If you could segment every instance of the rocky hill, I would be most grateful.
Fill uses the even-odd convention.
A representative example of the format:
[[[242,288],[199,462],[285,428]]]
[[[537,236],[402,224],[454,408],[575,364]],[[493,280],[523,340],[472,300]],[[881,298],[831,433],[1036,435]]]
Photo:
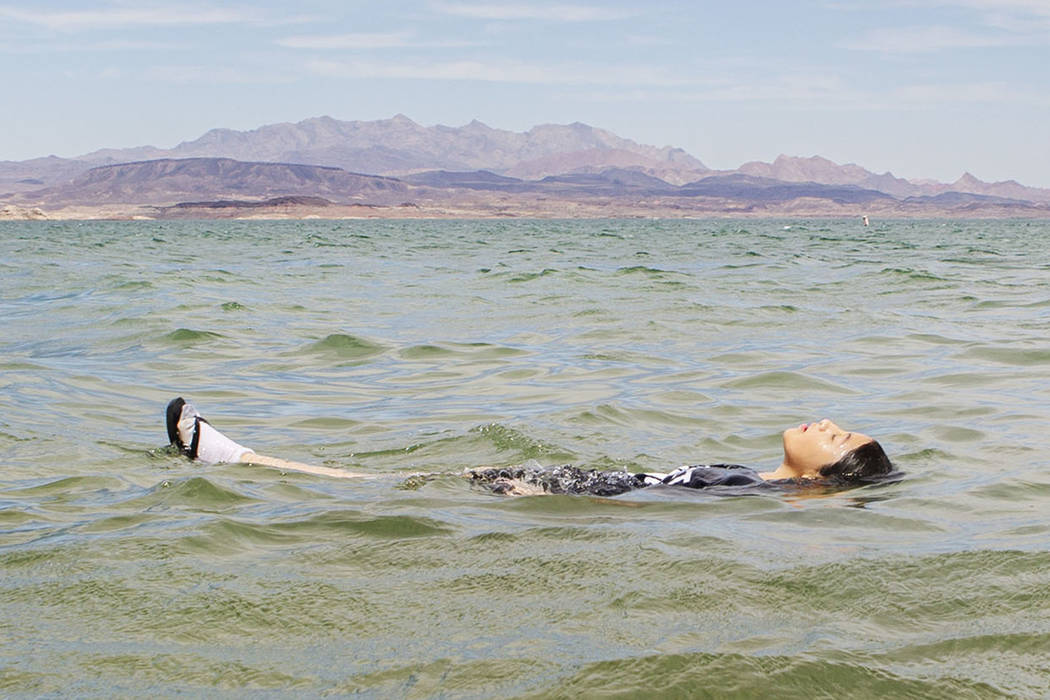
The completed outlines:
[[[401,114],[390,119],[374,121],[341,121],[328,117],[264,126],[249,132],[215,128],[199,138],[168,149],[144,148],[96,151],[81,158],[93,163],[163,158],[223,157],[246,161],[286,162],[337,167],[356,172],[385,175],[400,175],[431,170],[465,171],[482,169],[532,178],[561,173],[583,166],[633,167],[665,176],[694,177],[707,170],[703,163],[677,148],[642,145],[585,124],[539,125],[523,133],[494,129],[476,120],[462,127],[422,126]]]
[[[816,156],[806,158],[781,155],[771,163],[751,162],[743,164],[736,172],[758,177],[768,178],[789,182],[811,182],[823,184],[853,185],[882,192],[900,198],[932,196],[948,192],[955,192],[1035,202],[1050,203],[1050,189],[1033,188],[1024,186],[1013,180],[995,183],[985,183],[967,172],[954,183],[939,183],[931,181],[912,181],[895,177],[890,171],[879,175],[854,164],[839,165],[825,158]]]
[[[45,207],[80,205],[137,204],[168,205],[184,201],[234,199],[261,199],[294,195],[330,198],[345,202],[364,201],[383,204],[399,203],[409,189],[405,184],[392,178],[354,174],[337,168],[295,164],[246,162],[223,158],[191,158],[187,159],[163,159],[97,167],[79,175],[68,183],[23,194],[21,201]]]
[[[841,165],[821,157],[778,156],[772,163],[750,162],[733,171],[713,171],[682,149],[639,144],[585,124],[541,125],[522,133],[496,129],[476,121],[461,127],[421,126],[402,115],[376,121],[340,121],[327,117],[264,126],[248,132],[217,128],[168,150],[151,147],[100,150],[74,159],[50,157],[18,162],[0,162],[0,203],[51,210],[64,207],[147,206],[171,207],[186,202],[204,203],[193,210],[230,209],[203,205],[209,202],[278,202],[266,206],[307,207],[310,200],[280,198],[314,197],[348,206],[387,206],[404,203],[427,207],[452,204],[464,212],[498,210],[514,201],[517,212],[558,210],[555,205],[538,204],[546,198],[640,215],[650,212],[826,211],[835,214],[860,207],[901,214],[986,212],[999,216],[1043,215],[1050,204],[1050,190],[1026,187],[1014,181],[986,183],[967,173],[954,183],[904,180],[888,172],[877,174],[854,164]]]

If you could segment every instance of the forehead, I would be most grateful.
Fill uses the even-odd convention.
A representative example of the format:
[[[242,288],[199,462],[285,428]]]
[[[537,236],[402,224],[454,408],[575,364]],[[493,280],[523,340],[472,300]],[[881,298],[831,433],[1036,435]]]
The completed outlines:
[[[863,433],[853,432],[850,436],[846,443],[851,449],[855,448],[873,441],[873,438]]]

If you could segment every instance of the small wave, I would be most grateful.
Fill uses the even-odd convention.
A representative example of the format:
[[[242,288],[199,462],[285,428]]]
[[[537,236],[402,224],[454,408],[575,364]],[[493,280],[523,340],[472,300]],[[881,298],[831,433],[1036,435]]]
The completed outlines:
[[[580,423],[594,425],[615,425],[631,427],[644,426],[671,426],[694,427],[699,423],[698,419],[690,415],[683,415],[668,411],[649,409],[627,409],[607,404],[602,404],[593,409],[581,412],[571,420]]]
[[[946,281],[946,279],[927,271],[910,268],[883,268],[881,274],[899,277],[905,277],[910,280],[921,281]]]
[[[660,366],[675,366],[675,362],[666,358],[641,353],[624,350],[612,350],[601,352],[592,352],[584,354],[582,358],[588,360],[606,362],[614,362],[647,367]]]
[[[443,359],[456,356],[458,352],[450,348],[434,345],[427,344],[414,346],[402,350],[398,353],[403,359],[418,360]]]
[[[700,653],[696,654],[664,654],[646,657],[615,659],[584,664],[573,676],[557,680],[557,694],[564,697],[598,695],[689,697],[695,694],[698,688],[733,689],[729,695],[744,697],[810,696],[814,687],[827,697],[914,697],[945,698],[985,695],[991,689],[985,684],[946,677],[925,680],[899,675],[885,668],[870,667],[870,663],[824,660],[807,655],[787,656]]]
[[[203,534],[188,538],[182,542],[196,551],[213,553],[252,549],[259,546],[290,544],[300,541],[293,534],[281,532],[280,527],[272,523],[254,523],[224,518],[220,518],[210,521],[202,527]]]
[[[824,391],[833,393],[848,394],[858,393],[854,390],[828,381],[820,380],[804,374],[786,371],[773,371],[731,380],[724,383],[724,387],[736,389],[759,389],[763,388],[814,391]]]
[[[0,527],[4,532],[5,536],[17,531],[29,531],[44,527],[52,522],[51,519],[45,518],[35,513],[19,509],[15,506],[4,503],[0,511]],[[9,562],[9,556],[0,555],[0,567],[5,567]]]
[[[472,536],[468,540],[469,542],[481,545],[487,547],[494,545],[498,546],[513,543],[520,540],[521,536],[512,533],[496,531],[494,532],[487,532]]]
[[[906,336],[908,339],[915,340],[925,343],[936,345],[952,345],[965,343],[965,341],[930,333],[913,333]]]
[[[487,359],[497,359],[524,355],[528,352],[521,349],[485,343],[443,343],[439,344],[428,344],[412,346],[404,349],[399,352],[401,358],[409,360],[439,360],[459,357],[482,360]]]
[[[45,369],[43,366],[27,362],[15,361],[9,362],[0,362],[0,370],[11,371],[41,371]]]
[[[125,678],[131,676],[141,683],[143,690],[132,695],[154,695],[162,687],[168,689],[159,694],[182,694],[186,691],[170,691],[173,677],[178,679],[176,688],[195,688],[198,695],[211,695],[204,688],[236,688],[243,692],[259,694],[279,692],[309,686],[309,680],[271,669],[249,665],[236,660],[214,660],[195,653],[177,654],[143,650],[111,654],[99,652],[90,656],[90,668],[95,679]],[[160,629],[151,629],[150,623],[136,631],[140,634],[163,633],[165,638],[180,640],[188,644],[200,644],[205,635],[201,631],[208,626],[226,631],[246,627],[244,634],[258,634],[259,629],[279,629],[283,632],[292,628],[291,615],[280,616],[275,622],[273,614],[266,616],[253,603],[243,601],[233,604],[225,600],[220,606],[209,598],[196,606],[183,607],[176,611],[169,610]],[[98,694],[107,695],[112,684],[99,680]],[[212,624],[201,624],[202,619],[209,619]]]
[[[186,347],[209,342],[223,338],[221,334],[209,331],[201,331],[184,328],[180,328],[161,337],[160,340],[169,344]]]
[[[765,265],[765,263],[759,262],[754,262],[752,263],[747,263],[725,264],[717,268],[720,270],[737,270],[751,268],[761,267]]]
[[[956,426],[938,426],[933,429],[934,434],[940,439],[948,443],[971,442],[976,442],[981,440],[986,436],[985,432],[968,428]]]
[[[547,268],[539,272],[533,273],[522,273],[512,276],[508,281],[512,283],[520,283],[529,282],[544,277],[557,274],[558,270]]]
[[[100,534],[134,529],[140,525],[151,522],[157,519],[156,516],[143,513],[123,515],[104,517],[89,523],[84,526],[81,531],[87,533]]]
[[[26,488],[12,491],[12,493],[40,496],[59,496],[66,497],[77,494],[89,492],[94,492],[107,489],[113,490],[120,489],[123,485],[119,480],[110,477],[92,476],[63,477],[62,478]]]
[[[474,428],[470,432],[483,438],[501,452],[512,452],[520,456],[522,460],[533,459],[546,459],[556,461],[564,461],[574,459],[573,454],[556,446],[544,443],[529,436],[519,431],[497,423],[494,423]]]
[[[232,506],[254,502],[253,498],[246,496],[231,488],[224,488],[203,477],[193,477],[180,481],[164,481],[152,488],[146,495],[136,498],[131,502],[145,504],[148,508],[161,507],[185,507],[207,511],[225,509]]]
[[[232,311],[236,311],[247,310],[247,307],[235,301],[229,301],[221,304],[221,309],[228,312]]]
[[[0,431],[0,445],[8,445],[18,443],[32,442],[34,438],[25,437],[21,437],[4,431]]]
[[[925,448],[909,452],[901,452],[894,457],[894,462],[909,465],[909,467],[920,466],[933,466],[950,464],[963,458],[959,455],[937,448]]]
[[[295,427],[311,429],[315,429],[335,431],[347,431],[360,424],[360,422],[355,420],[341,417],[324,416],[322,417],[314,417],[301,420],[294,423]]]
[[[328,335],[322,340],[309,344],[300,351],[301,353],[320,355],[341,360],[364,360],[383,353],[387,350],[386,346],[356,336],[336,333]]]
[[[311,534],[324,533],[353,534],[370,538],[387,539],[396,539],[438,536],[450,534],[455,531],[445,523],[431,518],[418,516],[388,515],[373,516],[350,510],[335,510],[316,515],[306,519],[297,521],[274,523],[268,526],[275,531],[284,534]]]
[[[154,286],[150,281],[142,280],[135,281],[129,281],[116,285],[113,289],[124,290],[134,290],[149,289]]]
[[[960,373],[951,373],[923,378],[922,382],[947,387],[972,387],[992,385],[1000,383],[1002,381],[1001,377],[992,374],[973,372],[964,372]]]
[[[640,265],[635,266],[621,267],[615,272],[619,275],[629,275],[638,274],[656,277],[661,277],[667,274],[681,274],[676,272]]]
[[[1022,367],[1043,365],[1050,364],[1050,348],[996,348],[973,348],[961,354],[961,356],[970,359],[981,359],[1003,364]]]
[[[974,494],[1013,503],[1025,501],[1034,501],[1038,503],[1045,503],[1050,497],[1050,483],[1045,483],[1016,478],[1009,478],[999,482],[978,487],[973,490]]]

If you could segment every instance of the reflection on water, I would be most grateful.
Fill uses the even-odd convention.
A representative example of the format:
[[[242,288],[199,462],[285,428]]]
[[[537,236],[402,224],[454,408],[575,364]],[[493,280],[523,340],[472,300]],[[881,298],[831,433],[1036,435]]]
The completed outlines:
[[[733,692],[745,695],[1043,696],[1050,691],[1049,462],[1045,427],[1050,417],[1050,263],[1044,222],[839,221],[349,222],[5,223],[0,226],[0,439],[4,468],[0,476],[0,689],[9,694],[206,694],[230,691],[385,696]],[[662,488],[609,497],[500,498],[462,478],[464,468],[539,462],[652,472],[707,460],[775,467],[783,428],[826,416],[879,437],[906,477],[846,492],[726,497]],[[192,399],[217,427],[258,451],[382,476],[368,481],[336,480],[237,465],[192,465],[164,446],[163,407],[176,394]]]

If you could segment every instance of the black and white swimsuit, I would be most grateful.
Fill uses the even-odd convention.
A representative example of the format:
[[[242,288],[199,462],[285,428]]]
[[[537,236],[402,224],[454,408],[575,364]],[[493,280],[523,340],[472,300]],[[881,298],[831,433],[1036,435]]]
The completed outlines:
[[[777,482],[767,482],[753,469],[739,465],[717,464],[684,466],[665,474],[632,473],[621,471],[586,470],[571,466],[544,467],[537,465],[526,465],[497,469],[470,470],[467,474],[474,482],[486,485],[497,493],[516,493],[520,483],[553,494],[587,494],[601,496],[613,496],[644,487],[661,485],[700,489],[716,487],[760,488]]]

